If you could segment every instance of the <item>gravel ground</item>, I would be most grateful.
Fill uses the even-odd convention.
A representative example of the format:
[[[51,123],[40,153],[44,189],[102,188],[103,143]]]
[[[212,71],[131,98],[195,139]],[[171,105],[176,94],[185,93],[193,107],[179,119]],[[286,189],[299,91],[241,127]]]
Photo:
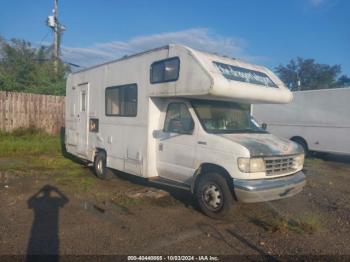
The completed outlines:
[[[118,174],[107,182],[98,180],[87,190],[81,190],[70,184],[56,179],[57,172],[53,175],[38,172],[1,171],[1,164],[18,159],[0,159],[0,255],[11,254],[94,254],[121,254],[144,255],[148,254],[201,255],[259,255],[277,258],[286,255],[350,255],[350,159],[346,158],[329,157],[324,159],[314,158],[306,160],[305,171],[308,182],[303,192],[291,198],[267,203],[247,204],[236,203],[229,217],[220,221],[211,219],[201,214],[192,198],[187,192],[157,187],[139,179],[129,179],[123,174]],[[88,168],[85,175],[91,179],[94,175]]]

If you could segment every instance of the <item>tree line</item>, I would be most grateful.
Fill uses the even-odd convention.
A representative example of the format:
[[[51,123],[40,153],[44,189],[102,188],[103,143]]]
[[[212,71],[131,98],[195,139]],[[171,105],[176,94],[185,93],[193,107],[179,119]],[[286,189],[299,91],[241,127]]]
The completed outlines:
[[[280,65],[275,68],[275,71],[282,81],[293,91],[298,90],[305,90],[326,89],[331,88],[350,87],[350,79],[347,75],[341,74],[342,70],[340,65],[331,65],[316,63],[315,59],[304,59],[299,57],[291,60],[286,66]]]
[[[57,66],[57,70],[55,70],[54,63],[52,57],[52,48],[45,46],[34,47],[30,42],[18,39],[13,39],[7,42],[4,38],[0,37],[0,91],[6,91],[27,92],[40,94],[57,95],[65,95],[65,87],[67,74],[70,72],[70,68],[61,61],[58,61]]]
[[[14,39],[7,41],[0,36],[0,91],[6,91],[29,92],[34,93],[56,95],[65,95],[65,89],[66,77],[70,71],[70,67],[61,61],[58,61],[58,67],[55,71],[52,56],[52,48],[47,46],[34,46],[29,42],[19,39]],[[350,78],[346,75],[341,74],[342,70],[340,65],[330,65],[317,63],[314,59],[304,59],[299,57],[291,60],[287,65],[280,65],[275,68],[275,71],[282,81],[292,90],[307,90],[331,88],[336,88],[350,86]]]

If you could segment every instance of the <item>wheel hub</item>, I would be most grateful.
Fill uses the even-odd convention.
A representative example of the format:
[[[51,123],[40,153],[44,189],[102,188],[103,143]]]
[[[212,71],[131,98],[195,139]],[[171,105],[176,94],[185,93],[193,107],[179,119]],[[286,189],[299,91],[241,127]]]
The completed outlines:
[[[217,185],[213,184],[209,184],[204,188],[203,193],[203,195],[202,195],[205,205],[210,209],[215,211],[221,208],[222,204],[222,194],[220,189]]]

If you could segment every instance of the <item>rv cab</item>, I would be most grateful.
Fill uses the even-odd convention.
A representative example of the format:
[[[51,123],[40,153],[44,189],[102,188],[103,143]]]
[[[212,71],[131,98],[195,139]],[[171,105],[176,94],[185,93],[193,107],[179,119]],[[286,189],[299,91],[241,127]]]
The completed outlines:
[[[204,213],[216,219],[227,214],[235,201],[248,202],[257,202],[274,200],[292,196],[301,191],[305,184],[305,176],[302,171],[304,159],[303,149],[294,142],[274,136],[259,126],[251,114],[251,105],[259,103],[289,103],[293,95],[270,70],[238,60],[201,52],[184,46],[170,45],[71,74],[67,82],[66,135],[66,145],[68,152],[93,163],[98,177],[105,178],[109,169],[114,169],[145,178],[152,182],[188,190],[193,193]]]

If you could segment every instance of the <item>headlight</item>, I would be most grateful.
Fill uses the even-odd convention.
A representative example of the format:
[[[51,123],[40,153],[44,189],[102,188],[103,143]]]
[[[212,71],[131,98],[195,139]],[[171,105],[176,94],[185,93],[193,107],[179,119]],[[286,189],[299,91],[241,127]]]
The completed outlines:
[[[265,172],[265,163],[263,159],[264,158],[239,158],[238,161],[238,167],[242,172],[247,173]]]
[[[303,167],[304,161],[304,154],[299,154],[301,155],[296,155],[298,156],[294,157],[293,165],[294,169],[301,169]]]

